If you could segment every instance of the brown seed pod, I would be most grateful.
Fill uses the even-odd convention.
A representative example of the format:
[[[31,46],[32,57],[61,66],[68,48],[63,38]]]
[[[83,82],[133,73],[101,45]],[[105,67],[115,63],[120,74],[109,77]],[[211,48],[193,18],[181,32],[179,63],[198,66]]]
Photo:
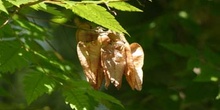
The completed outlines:
[[[132,56],[133,60],[133,63],[135,67],[135,69],[137,73],[135,77],[135,83],[134,87],[136,90],[140,90],[142,89],[143,77],[143,72],[142,68],[144,63],[144,53],[142,47],[137,43],[132,43],[130,46]]]
[[[76,38],[78,42],[77,47],[77,53],[81,64],[88,82],[96,89],[99,89],[103,81],[103,80],[105,76],[105,86],[107,89],[111,82],[112,83],[119,89],[121,86],[123,73],[126,77],[127,81],[131,87],[133,89],[140,90],[142,89],[143,77],[143,73],[142,69],[144,57],[144,53],[143,50],[140,45],[136,43],[132,43],[130,46],[125,37],[122,33],[117,33],[113,31],[105,31],[101,28],[97,28],[96,31],[90,31],[92,30],[89,24],[85,23],[78,23],[79,28],[76,33]]]
[[[96,32],[92,31],[87,31],[90,29],[90,25],[84,23],[79,26],[81,28],[77,30],[76,34],[76,38],[78,42],[77,47],[77,52],[80,62],[82,66],[88,82],[96,89],[97,89],[100,87],[103,80],[104,75],[103,75],[100,58],[101,43],[97,40],[98,35]]]
[[[118,90],[121,86],[122,78],[125,68],[126,64],[125,58],[126,60],[125,55],[124,47],[124,42],[120,41],[115,41],[109,38],[107,43],[103,43],[106,45],[102,45],[101,56],[102,65],[105,76],[105,80],[106,82],[105,84],[106,88],[109,86],[110,82],[114,84],[114,86],[118,88]]]

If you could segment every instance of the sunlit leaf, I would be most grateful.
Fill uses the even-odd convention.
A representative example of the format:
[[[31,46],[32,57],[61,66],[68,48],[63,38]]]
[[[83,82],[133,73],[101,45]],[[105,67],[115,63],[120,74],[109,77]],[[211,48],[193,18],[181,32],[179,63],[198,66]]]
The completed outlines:
[[[60,16],[64,16],[63,13],[62,13],[59,11],[54,7],[52,7],[44,3],[40,3],[30,6],[36,10],[40,10],[54,15],[62,17]]]
[[[20,36],[21,37],[30,37],[42,40],[43,39],[46,37],[50,36],[49,35],[46,29],[38,25],[27,20],[20,19],[16,19],[14,23],[16,24],[14,25],[18,25],[21,27],[14,27],[15,32],[17,32],[16,34]]]
[[[111,2],[106,5],[112,8],[114,8],[118,10],[125,11],[130,11],[141,12],[143,11],[133,6],[128,3],[124,2]]]
[[[79,89],[72,89],[63,91],[63,95],[65,98],[66,103],[69,104],[72,109],[81,110],[88,110],[92,109],[89,101],[90,101],[88,96],[85,94],[87,92],[84,90],[82,90],[78,88]]]
[[[47,74],[42,72],[36,71],[29,71],[25,77],[24,78],[24,86],[25,96],[28,103],[29,104],[33,102],[35,100],[40,96],[44,94],[45,93],[49,93],[53,91],[53,89],[54,85],[55,87],[54,82],[50,77],[46,75]]]
[[[2,0],[0,0],[0,11],[2,11],[8,14],[8,12],[3,3]]]
[[[6,0],[9,2],[13,4],[18,7],[20,7],[20,5],[29,3],[39,1],[37,0],[30,0],[32,1],[28,0]]]
[[[67,3],[66,7],[67,9],[71,9],[73,12],[81,17],[86,19],[90,21],[100,25],[109,29],[113,30],[117,32],[123,32],[127,34],[129,34],[126,31],[119,23],[115,18],[115,17],[108,12],[105,8],[96,4],[76,4],[73,2],[69,2],[71,1],[67,2],[65,3]]]

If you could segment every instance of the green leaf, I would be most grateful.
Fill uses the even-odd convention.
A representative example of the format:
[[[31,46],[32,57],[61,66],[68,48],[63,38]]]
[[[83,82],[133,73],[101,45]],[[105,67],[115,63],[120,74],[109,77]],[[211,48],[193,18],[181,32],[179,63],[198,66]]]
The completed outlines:
[[[67,75],[71,74],[71,75],[71,76],[75,76],[70,73],[72,72],[72,66],[63,62],[63,61],[61,62],[62,59],[59,58],[59,53],[54,52],[46,51],[34,40],[30,40],[26,39],[25,44],[26,48],[31,51],[30,52],[32,57],[28,59],[32,62],[32,67],[33,65],[36,66],[38,68],[40,64],[42,67],[40,69],[41,72],[48,72],[46,73],[51,74],[51,72],[53,76],[54,77],[64,80],[68,79]],[[56,73],[57,74],[54,74],[52,73]],[[46,45],[45,43],[44,46]],[[43,71],[46,70],[48,71]]]
[[[6,20],[8,19],[0,19],[0,25],[2,25],[1,29],[0,30],[0,38],[3,38],[14,37],[14,35],[13,30],[9,24],[10,23],[6,23],[4,26],[3,24],[8,21]]]
[[[3,3],[2,0],[0,0],[0,11],[2,11],[8,14],[8,12]]]
[[[162,46],[175,53],[181,56],[186,57],[193,56],[197,55],[197,50],[193,47],[189,45],[185,45],[175,44],[161,44]]]
[[[29,61],[27,59],[27,53],[22,47],[19,41],[14,40],[12,41],[0,41],[0,71],[4,73],[5,72],[11,72],[11,73],[18,69],[20,69],[29,65]]]
[[[212,63],[210,64],[218,65],[219,67],[220,63],[220,57],[219,53],[214,52],[214,51],[207,47],[204,49],[204,50],[203,54],[206,61],[207,59],[207,63]]]
[[[37,4],[31,6],[31,7],[36,10],[40,10],[54,15],[59,16],[64,16],[64,14],[59,11],[54,7],[52,7],[44,3],[39,3]]]
[[[201,66],[201,62],[198,57],[191,57],[188,59],[187,66],[187,70],[192,70],[197,67],[200,67]]]
[[[107,28],[111,30],[113,30],[117,32],[122,32],[128,34],[126,31],[119,23],[115,18],[115,17],[108,12],[105,8],[96,4],[76,4],[73,2],[67,1],[69,2],[65,1],[66,5],[65,7],[68,9],[71,9],[73,12],[81,17],[86,19],[97,24]]]
[[[18,7],[20,7],[20,5],[25,4],[31,3],[32,1],[32,3],[37,1],[39,0],[6,0],[9,2],[14,5]]]
[[[48,52],[44,53],[36,52],[38,51],[33,51],[34,57],[36,57],[32,60],[36,63],[36,62],[39,63],[45,68],[51,71],[59,73],[63,73],[59,75],[63,76],[61,77],[64,77],[63,71],[64,72],[68,71],[67,70],[64,65],[57,61],[59,59],[55,59],[55,56]],[[57,73],[56,75],[58,75]]]
[[[30,72],[26,72],[28,73],[24,78],[24,86],[25,96],[28,103],[29,104],[33,102],[35,100],[40,96],[44,94],[44,93],[48,93],[52,92],[55,85],[54,80],[53,80],[44,73],[43,72],[33,71],[28,71]]]
[[[69,90],[64,90],[63,93],[64,98],[65,96],[65,101],[69,104],[72,109],[77,110],[90,110],[92,109],[90,104],[90,100],[88,96],[88,95],[85,94],[86,90],[77,88]]]
[[[208,65],[202,65],[199,67],[196,68],[200,70],[200,72],[196,73],[197,75],[195,79],[194,80],[194,81],[203,82],[215,82],[219,81],[220,75],[220,71],[215,68]]]
[[[143,12],[143,11],[131,5],[130,4],[123,1],[124,2],[111,2],[107,4],[109,7],[114,8],[118,10],[125,11],[132,11],[139,12]]]
[[[22,28],[15,28],[16,32],[17,35],[21,37],[34,38],[42,40],[46,37],[50,36],[49,35],[46,29],[42,27],[27,20],[19,19],[15,19],[14,21],[15,25],[17,25],[21,27]]]

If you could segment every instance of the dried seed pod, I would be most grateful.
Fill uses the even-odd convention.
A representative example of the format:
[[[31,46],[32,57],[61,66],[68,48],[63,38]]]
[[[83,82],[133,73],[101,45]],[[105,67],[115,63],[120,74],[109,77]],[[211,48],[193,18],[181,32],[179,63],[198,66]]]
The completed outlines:
[[[118,88],[118,90],[121,86],[122,78],[124,71],[126,63],[125,59],[125,52],[123,46],[124,46],[124,42],[120,41],[115,41],[115,39],[105,38],[108,39],[104,41],[102,47],[101,53],[101,57],[102,65],[105,76],[105,83],[106,89],[109,86],[110,82],[114,84],[114,86]]]
[[[77,30],[76,34],[76,38],[78,42],[77,47],[77,52],[80,62],[82,66],[88,82],[96,89],[98,89],[101,85],[104,77],[103,72],[101,65],[100,56],[101,44],[99,40],[97,39],[98,35],[96,32],[92,31],[88,31],[90,29],[90,25],[84,23],[79,26],[81,28]],[[87,28],[88,30],[86,30]]]
[[[130,46],[131,51],[133,59],[133,63],[135,67],[137,73],[135,77],[135,83],[136,83],[134,87],[136,88],[134,89],[140,90],[142,89],[143,77],[143,72],[142,68],[144,63],[144,53],[142,47],[137,43],[132,43]]]
[[[105,78],[105,84],[106,88],[112,83],[119,89],[121,86],[123,73],[126,77],[127,81],[131,87],[133,89],[140,90],[142,89],[143,77],[143,73],[142,69],[144,57],[144,53],[143,50],[139,44],[135,43],[129,44],[122,33],[117,33],[113,31],[105,31],[104,32],[102,28],[97,28],[97,30],[93,32],[89,24],[85,23],[78,23],[79,28],[76,33],[76,38],[78,42],[77,47],[77,53],[81,64],[84,70],[87,80],[95,89],[99,89],[103,81],[104,76]]]
[[[135,86],[136,85],[137,85],[135,76],[137,75],[137,72],[133,63],[133,58],[131,52],[131,50],[129,44],[126,39],[124,35],[122,34],[116,33],[112,33],[110,34],[109,35],[109,36],[111,39],[120,40],[124,42],[123,48],[124,48],[125,55],[123,56],[127,59],[125,59],[126,63],[126,65],[125,69],[124,74],[126,77],[127,81],[132,89],[136,89]]]
[[[118,68],[119,68],[117,73],[115,72],[110,74],[110,78],[115,77],[113,76],[121,75],[122,71],[125,74],[127,81],[131,87],[133,89],[140,90],[142,89],[142,85],[143,79],[142,81],[143,76],[142,65],[143,67],[144,54],[142,49],[140,45],[136,43],[134,43],[130,45],[129,44],[125,38],[123,34],[112,32],[111,31],[108,35],[108,36],[111,40],[114,43],[111,43],[112,47],[111,53],[114,53],[114,55],[111,59],[113,60],[113,65]],[[120,74],[119,72],[120,69]],[[116,68],[115,70],[117,70]],[[137,54],[138,53],[140,54]],[[115,60],[116,59],[118,60]]]

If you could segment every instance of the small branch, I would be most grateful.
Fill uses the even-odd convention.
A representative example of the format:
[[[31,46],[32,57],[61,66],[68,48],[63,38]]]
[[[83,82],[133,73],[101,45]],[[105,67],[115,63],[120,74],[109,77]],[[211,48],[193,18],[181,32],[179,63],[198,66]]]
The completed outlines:
[[[14,12],[10,15],[9,16],[5,22],[0,26],[0,28],[2,28],[7,24],[8,24],[11,18],[18,12],[18,8],[16,8]]]
[[[1,28],[5,26],[9,21],[11,19],[7,19],[0,27]]]

